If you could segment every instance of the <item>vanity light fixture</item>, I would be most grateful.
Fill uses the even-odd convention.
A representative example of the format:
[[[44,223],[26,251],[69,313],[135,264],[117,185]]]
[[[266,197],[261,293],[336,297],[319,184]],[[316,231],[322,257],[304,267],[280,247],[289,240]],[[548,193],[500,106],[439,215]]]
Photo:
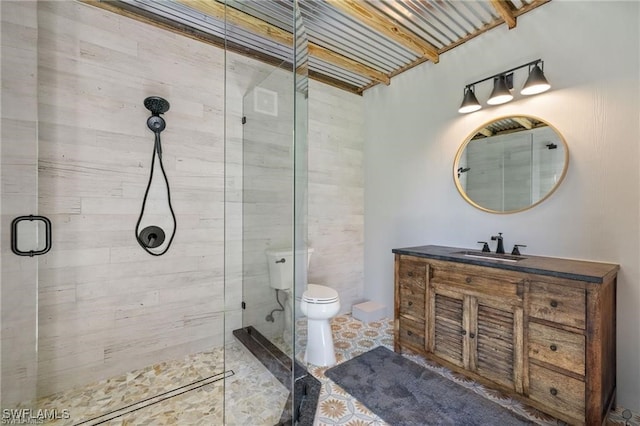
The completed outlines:
[[[494,87],[491,94],[489,99],[487,100],[487,104],[492,105],[497,105],[505,103],[511,101],[513,97],[507,84],[507,78],[504,74],[494,79]],[[513,87],[511,84],[511,88]]]
[[[468,113],[476,111],[482,108],[476,97],[474,91],[476,86],[468,86],[465,88],[463,101],[459,109],[459,113]]]
[[[538,59],[519,66],[477,81],[465,86],[463,101],[459,109],[459,113],[468,113],[476,111],[482,108],[475,95],[475,86],[480,83],[490,80],[494,81],[494,86],[487,104],[492,105],[499,105],[510,101],[514,98],[511,92],[513,88],[513,72],[523,68],[528,67],[529,73],[525,84],[520,93],[523,95],[531,95],[541,93],[549,89],[550,85],[546,79],[543,72],[543,61]]]
[[[529,95],[538,94],[546,91],[551,87],[544,75],[542,68],[536,62],[533,67],[529,66],[529,75],[523,88],[520,93],[524,95]],[[541,60],[540,63],[543,67],[543,63]]]

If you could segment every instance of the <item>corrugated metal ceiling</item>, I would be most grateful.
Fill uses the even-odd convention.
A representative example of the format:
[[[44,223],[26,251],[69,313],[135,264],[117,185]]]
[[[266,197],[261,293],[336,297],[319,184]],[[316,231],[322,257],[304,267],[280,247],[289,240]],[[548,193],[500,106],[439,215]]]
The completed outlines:
[[[475,140],[497,135],[538,128],[548,126],[548,124],[542,121],[529,116],[527,117],[519,117],[506,117],[502,119],[496,120],[483,127],[472,139]]]
[[[515,28],[518,16],[548,2],[548,0],[299,0],[300,10],[309,43],[309,72],[311,77],[359,94],[378,83],[389,84],[391,77],[428,60],[438,62],[441,54],[500,24]],[[273,62],[281,61],[293,63],[293,0],[226,0],[226,14],[223,1],[209,0],[81,0],[88,3],[127,10],[127,14],[144,16],[147,21],[156,18],[169,25],[173,23],[187,32],[191,29],[226,42],[227,47]]]

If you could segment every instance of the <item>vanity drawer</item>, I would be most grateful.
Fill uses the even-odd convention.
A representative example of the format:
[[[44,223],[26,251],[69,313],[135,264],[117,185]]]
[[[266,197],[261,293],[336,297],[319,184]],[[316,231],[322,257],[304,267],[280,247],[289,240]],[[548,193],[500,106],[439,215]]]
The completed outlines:
[[[522,300],[523,294],[523,287],[522,278],[513,276],[512,274],[502,273],[498,270],[487,269],[481,272],[475,266],[455,264],[451,266],[434,266],[432,269],[431,283],[436,287],[450,288],[454,286],[465,291],[465,294],[480,296],[489,296],[503,300],[508,299],[510,303],[516,303]]]
[[[401,259],[399,264],[398,275],[399,284],[404,287],[410,289],[415,292],[420,288],[424,294],[426,286],[427,270],[428,265],[423,262]]]
[[[585,315],[586,295],[584,289],[547,283],[533,280],[530,284],[530,316],[541,319],[559,323],[578,328],[585,329]]]
[[[425,343],[425,323],[411,320],[402,317],[398,319],[400,323],[399,328],[399,334],[400,346],[407,346],[424,353]]]
[[[535,323],[529,323],[529,357],[533,359],[539,360],[584,376],[585,372],[585,339],[584,335],[578,334]]]
[[[406,286],[401,283],[400,286],[400,290],[399,311],[400,315],[408,315],[415,318],[425,320],[425,288],[417,288],[414,286]]]
[[[530,381],[529,394],[530,398],[546,405],[562,413],[578,419],[585,419],[585,383],[579,380],[563,375],[533,364],[531,364],[529,369],[530,373]]]

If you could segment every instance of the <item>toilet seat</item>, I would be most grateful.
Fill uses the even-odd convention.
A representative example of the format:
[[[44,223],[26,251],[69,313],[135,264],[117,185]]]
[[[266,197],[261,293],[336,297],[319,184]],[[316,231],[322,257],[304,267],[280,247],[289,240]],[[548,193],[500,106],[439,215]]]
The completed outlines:
[[[338,295],[337,291],[329,287],[320,285],[312,284],[308,284],[307,290],[303,293],[302,297],[302,301],[312,304],[329,304],[334,303],[338,301]]]

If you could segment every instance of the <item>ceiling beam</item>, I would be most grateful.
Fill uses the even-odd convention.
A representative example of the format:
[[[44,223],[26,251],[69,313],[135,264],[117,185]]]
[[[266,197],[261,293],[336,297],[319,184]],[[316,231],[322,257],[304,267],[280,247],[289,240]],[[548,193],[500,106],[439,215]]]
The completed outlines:
[[[512,12],[511,3],[509,0],[491,0],[491,4],[497,12],[507,24],[509,29],[515,28],[517,23],[516,18]]]
[[[176,0],[184,5],[216,19],[227,22],[280,44],[293,47],[294,41],[293,34],[243,12],[212,0]],[[390,85],[390,77],[386,74],[347,57],[331,51],[313,43],[309,42],[308,47],[310,55],[348,71],[386,85]]]
[[[532,121],[524,117],[514,117],[513,119],[522,126],[526,129],[529,130],[533,128],[533,124]]]
[[[390,77],[383,73],[372,69],[358,62],[345,57],[313,43],[309,42],[308,47],[309,55],[347,70],[359,75],[367,77],[372,80],[386,85],[390,85]]]
[[[360,0],[325,0],[325,2],[331,5],[335,8],[350,16],[390,38],[391,38],[406,48],[435,63],[439,63],[439,56],[437,48],[426,41],[421,39],[410,32],[400,27],[386,17],[382,16],[374,9],[367,5],[367,3]]]
[[[214,0],[177,0],[176,2],[223,22],[226,20],[227,22],[286,46],[293,46],[293,35],[290,33],[257,18],[233,8],[224,6],[226,5]]]

